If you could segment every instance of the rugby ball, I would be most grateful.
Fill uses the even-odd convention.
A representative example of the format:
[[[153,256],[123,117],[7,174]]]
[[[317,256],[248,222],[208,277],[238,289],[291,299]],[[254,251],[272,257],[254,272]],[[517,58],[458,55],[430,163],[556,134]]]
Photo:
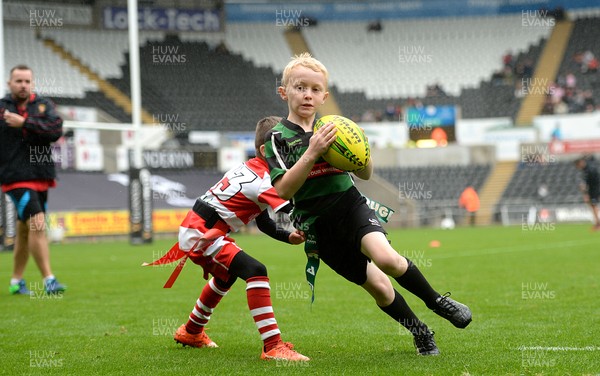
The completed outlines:
[[[370,156],[370,149],[367,138],[361,128],[351,120],[342,116],[336,115],[328,115],[322,117],[315,122],[314,129],[315,132],[327,123],[332,122],[337,129],[337,136],[335,140],[323,157],[329,164],[339,169],[346,171],[355,171],[364,168],[368,163]]]

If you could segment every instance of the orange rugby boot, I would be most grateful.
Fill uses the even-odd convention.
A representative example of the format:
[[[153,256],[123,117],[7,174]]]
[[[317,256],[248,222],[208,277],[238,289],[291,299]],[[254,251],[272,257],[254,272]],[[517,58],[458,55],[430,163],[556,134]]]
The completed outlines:
[[[185,346],[189,346],[198,348],[207,347],[215,348],[219,346],[209,338],[207,334],[203,331],[197,334],[192,334],[188,333],[185,327],[185,324],[182,324],[177,330],[174,336],[174,340],[179,343]]]
[[[273,348],[267,352],[264,351],[264,347],[261,355],[261,359],[270,360],[300,361],[308,361],[311,359],[293,350],[294,345],[288,342],[280,342]]]

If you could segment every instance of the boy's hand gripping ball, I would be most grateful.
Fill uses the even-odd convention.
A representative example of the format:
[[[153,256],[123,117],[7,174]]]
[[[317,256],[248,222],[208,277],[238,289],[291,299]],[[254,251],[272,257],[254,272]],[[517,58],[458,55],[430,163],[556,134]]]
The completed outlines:
[[[317,120],[314,126],[314,131],[316,131],[327,123],[332,122],[335,126],[337,130],[337,136],[335,140],[323,157],[331,165],[339,169],[347,171],[356,171],[365,168],[370,158],[370,149],[368,141],[362,129],[350,119],[337,115],[326,115]]]

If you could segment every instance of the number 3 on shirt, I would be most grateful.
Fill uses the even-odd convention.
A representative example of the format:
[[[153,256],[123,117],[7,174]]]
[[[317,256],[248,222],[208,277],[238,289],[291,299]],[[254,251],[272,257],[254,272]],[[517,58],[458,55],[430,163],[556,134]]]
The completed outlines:
[[[251,170],[244,165],[239,166],[241,167],[231,171],[222,179],[209,190],[220,200],[226,201],[233,197],[241,191],[242,191],[244,184],[248,184],[256,180],[259,177]]]

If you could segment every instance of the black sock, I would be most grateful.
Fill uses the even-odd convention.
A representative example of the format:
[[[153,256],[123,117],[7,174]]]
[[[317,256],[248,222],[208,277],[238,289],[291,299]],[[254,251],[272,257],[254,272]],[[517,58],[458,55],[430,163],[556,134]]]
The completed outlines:
[[[398,291],[394,290],[395,294],[395,298],[391,304],[385,307],[381,307],[379,308],[408,330],[414,335],[426,333],[428,332],[427,325],[420,321],[408,305],[405,300]]]
[[[436,307],[435,300],[441,295],[435,291],[414,263],[408,259],[406,259],[408,263],[408,267],[406,272],[401,276],[394,279],[404,288],[421,299],[426,304],[428,308],[432,309]]]

